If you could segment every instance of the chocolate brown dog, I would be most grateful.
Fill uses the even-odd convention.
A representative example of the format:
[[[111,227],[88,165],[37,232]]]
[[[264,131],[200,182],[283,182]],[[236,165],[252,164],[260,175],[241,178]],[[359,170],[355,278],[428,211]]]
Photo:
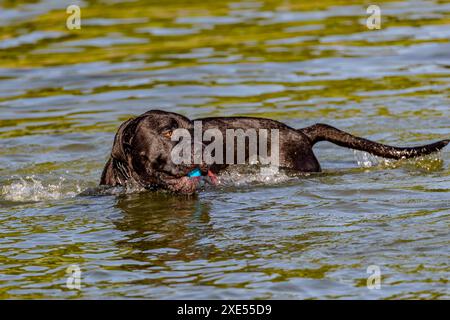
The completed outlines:
[[[355,136],[325,124],[317,124],[301,129],[295,129],[275,120],[250,117],[216,117],[191,120],[179,114],[157,110],[151,110],[135,118],[124,122],[119,128],[114,140],[111,154],[102,173],[100,184],[114,186],[120,185],[135,184],[152,190],[163,189],[178,193],[190,194],[195,192],[199,178],[191,178],[187,175],[197,168],[202,175],[208,175],[214,179],[215,175],[220,173],[228,165],[215,163],[211,165],[201,163],[197,165],[181,164],[174,163],[171,158],[171,151],[177,143],[171,139],[174,130],[181,128],[193,132],[193,121],[201,121],[203,133],[209,129],[218,129],[225,138],[227,129],[256,129],[278,129],[279,135],[279,167],[288,170],[293,170],[297,172],[321,172],[321,167],[313,152],[312,148],[317,142],[328,141],[343,147],[364,151],[380,157],[396,159],[409,158],[425,155],[438,151],[447,145],[450,140],[442,140],[431,144],[415,147],[407,147],[403,148],[386,145]],[[248,146],[246,145],[246,154],[248,158]]]

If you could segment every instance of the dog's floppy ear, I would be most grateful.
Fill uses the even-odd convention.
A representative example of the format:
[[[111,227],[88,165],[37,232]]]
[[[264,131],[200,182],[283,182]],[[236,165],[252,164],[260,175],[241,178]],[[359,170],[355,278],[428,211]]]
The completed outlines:
[[[126,182],[127,175],[124,171],[123,173],[120,168],[124,169],[127,164],[127,155],[130,151],[129,148],[131,147],[129,143],[130,140],[138,122],[136,117],[136,119],[130,119],[121,124],[115,136],[110,157],[107,162],[103,170],[100,182],[101,185],[110,185],[114,186],[119,184],[120,186],[125,180]],[[118,163],[121,163],[121,167],[118,169]],[[121,174],[123,179],[120,178]]]
[[[127,153],[129,152],[130,144],[129,144],[133,130],[134,129],[130,127],[135,127],[137,122],[137,118],[133,119],[130,119],[121,124],[115,136],[113,145],[111,153],[111,158],[127,163]]]

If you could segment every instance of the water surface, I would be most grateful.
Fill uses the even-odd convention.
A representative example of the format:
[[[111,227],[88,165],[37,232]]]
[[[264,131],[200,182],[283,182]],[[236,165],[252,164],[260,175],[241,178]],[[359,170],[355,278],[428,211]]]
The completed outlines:
[[[449,137],[450,4],[443,1],[379,2],[382,10],[382,30],[368,30],[365,25],[366,6],[357,1],[154,1],[79,1],[82,12],[81,30],[67,30],[65,8],[77,1],[30,1],[2,1],[0,13],[0,298],[153,298],[274,299],[339,298],[344,299],[449,298],[449,278],[450,150],[415,161],[388,162],[323,143],[314,148],[325,172],[305,177],[273,176],[266,178],[250,173],[231,172],[222,178],[223,185],[188,198],[161,194],[109,191],[99,192],[96,187],[118,125],[130,117],[154,108],[178,112],[191,117],[242,115],[270,117],[300,128],[322,121],[361,136],[396,145],[417,145]],[[81,270],[81,291],[66,288],[66,268],[77,264]],[[380,290],[367,289],[368,266],[379,266],[382,278]]]

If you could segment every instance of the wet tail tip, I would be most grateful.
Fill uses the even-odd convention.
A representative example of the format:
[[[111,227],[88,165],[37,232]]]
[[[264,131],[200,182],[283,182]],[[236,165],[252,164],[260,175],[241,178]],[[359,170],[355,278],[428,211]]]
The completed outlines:
[[[445,147],[450,143],[450,139],[447,139],[439,141],[434,144],[434,150],[439,151]]]
[[[450,139],[446,139],[441,141],[442,148],[446,146],[450,143]]]

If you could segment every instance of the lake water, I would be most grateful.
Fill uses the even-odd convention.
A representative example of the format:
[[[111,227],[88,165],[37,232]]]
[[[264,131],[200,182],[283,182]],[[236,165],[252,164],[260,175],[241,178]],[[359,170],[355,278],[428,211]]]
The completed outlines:
[[[378,2],[382,11],[381,30],[370,30],[365,26],[367,6],[357,1],[150,1],[81,1],[81,30],[66,29],[66,7],[78,1],[4,1],[0,3],[0,298],[123,298],[302,299],[317,298],[416,299],[449,298],[450,149],[415,161],[388,162],[323,142],[314,148],[325,172],[304,177],[269,176],[231,171],[222,177],[219,188],[208,188],[193,197],[96,189],[117,128],[122,121],[153,108],[178,112],[191,117],[242,115],[270,117],[300,128],[320,121],[364,137],[395,145],[419,145],[450,136],[450,4],[443,1]],[[67,288],[67,268],[73,265],[81,271],[81,290]],[[370,290],[366,285],[368,277],[380,270],[382,288]]]

